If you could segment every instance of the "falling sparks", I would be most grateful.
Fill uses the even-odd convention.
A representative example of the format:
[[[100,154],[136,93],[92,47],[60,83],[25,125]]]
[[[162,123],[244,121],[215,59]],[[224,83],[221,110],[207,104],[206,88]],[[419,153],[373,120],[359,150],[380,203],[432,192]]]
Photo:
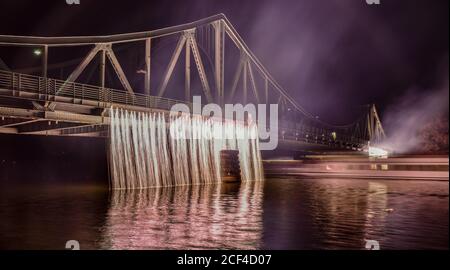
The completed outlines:
[[[113,189],[132,189],[152,187],[192,185],[215,183],[220,183],[220,151],[225,149],[230,150],[239,150],[239,158],[241,170],[241,177],[243,181],[262,180],[263,176],[261,158],[258,139],[257,126],[253,122],[247,125],[230,121],[224,122],[191,115],[170,116],[167,122],[165,115],[161,113],[142,113],[116,109],[111,109],[110,165],[111,169],[111,184]]]

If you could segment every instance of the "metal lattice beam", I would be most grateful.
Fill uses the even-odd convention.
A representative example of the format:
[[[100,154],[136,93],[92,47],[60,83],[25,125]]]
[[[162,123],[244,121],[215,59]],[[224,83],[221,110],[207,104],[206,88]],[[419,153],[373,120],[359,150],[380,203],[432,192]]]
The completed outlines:
[[[251,84],[254,95],[258,104],[260,104],[260,99],[254,75],[251,64],[250,62],[247,62],[248,67],[248,71]]]
[[[194,37],[193,32],[188,32],[187,35],[189,36],[191,48],[194,59],[200,79],[202,86],[202,88],[208,102],[212,104],[213,100],[209,84],[204,67],[200,54],[197,43]]]
[[[185,34],[182,34],[179,39],[175,49],[171,57],[170,61],[164,74],[163,79],[159,87],[158,93],[158,97],[162,97],[165,92],[169,81],[171,77],[176,64],[178,60],[184,45],[185,45],[187,39]]]
[[[131,93],[133,93],[134,92],[122,68],[112,48],[111,43],[104,47],[106,51],[106,55],[110,61],[122,85],[125,89],[127,91]]]
[[[228,97],[228,101],[226,102],[230,103],[233,100],[235,93],[237,87],[242,73],[243,68],[245,64],[245,58],[243,54],[241,54],[237,69],[236,70],[230,91],[230,93]]]

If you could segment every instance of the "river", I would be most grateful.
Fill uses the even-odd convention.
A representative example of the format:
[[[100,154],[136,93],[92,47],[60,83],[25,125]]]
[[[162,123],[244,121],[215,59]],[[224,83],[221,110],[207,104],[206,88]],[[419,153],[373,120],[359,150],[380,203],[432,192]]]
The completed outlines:
[[[78,240],[82,249],[364,249],[366,240],[378,240],[381,249],[448,249],[449,186],[448,181],[413,181],[370,179],[330,178],[313,178],[293,176],[268,177],[264,182],[251,182],[238,184],[191,186],[130,191],[110,191],[104,187],[84,185],[50,185],[39,187],[3,188],[0,192],[0,249],[64,249],[67,240]]]

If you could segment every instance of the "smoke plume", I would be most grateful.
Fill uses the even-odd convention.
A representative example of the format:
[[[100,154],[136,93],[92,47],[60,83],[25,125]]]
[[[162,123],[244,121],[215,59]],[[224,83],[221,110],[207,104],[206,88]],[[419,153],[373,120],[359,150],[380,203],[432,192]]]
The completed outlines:
[[[384,147],[398,153],[425,152],[448,152],[448,123],[449,101],[449,95],[448,72],[446,71],[444,77],[441,81],[440,85],[431,91],[429,90],[425,91],[417,87],[409,90],[406,95],[402,96],[387,109],[384,115],[383,120],[387,135],[387,139],[384,143]],[[447,69],[448,71],[448,60],[447,62]]]

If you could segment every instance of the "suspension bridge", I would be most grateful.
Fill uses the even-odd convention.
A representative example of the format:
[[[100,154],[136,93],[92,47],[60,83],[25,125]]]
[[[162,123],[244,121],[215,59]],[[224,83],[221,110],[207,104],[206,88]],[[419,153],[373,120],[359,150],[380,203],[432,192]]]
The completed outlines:
[[[380,142],[385,136],[375,105],[369,105],[360,118],[348,125],[339,126],[326,123],[308,112],[280,85],[253,53],[223,13],[197,21],[152,31],[102,36],[46,37],[0,35],[0,46],[23,53],[23,49],[34,50],[34,57],[39,56],[40,64],[36,67],[17,69],[9,68],[4,56],[0,55],[0,133],[64,136],[76,136],[107,137],[109,131],[111,107],[140,112],[159,112],[168,113],[173,105],[183,103],[191,106],[192,95],[200,95],[209,103],[216,103],[223,107],[225,103],[279,104],[280,110],[279,138],[281,147],[340,149],[360,150],[370,142]],[[50,64],[49,59],[53,54],[56,58],[73,54],[81,57]],[[169,51],[166,58],[162,58],[163,50]]]

